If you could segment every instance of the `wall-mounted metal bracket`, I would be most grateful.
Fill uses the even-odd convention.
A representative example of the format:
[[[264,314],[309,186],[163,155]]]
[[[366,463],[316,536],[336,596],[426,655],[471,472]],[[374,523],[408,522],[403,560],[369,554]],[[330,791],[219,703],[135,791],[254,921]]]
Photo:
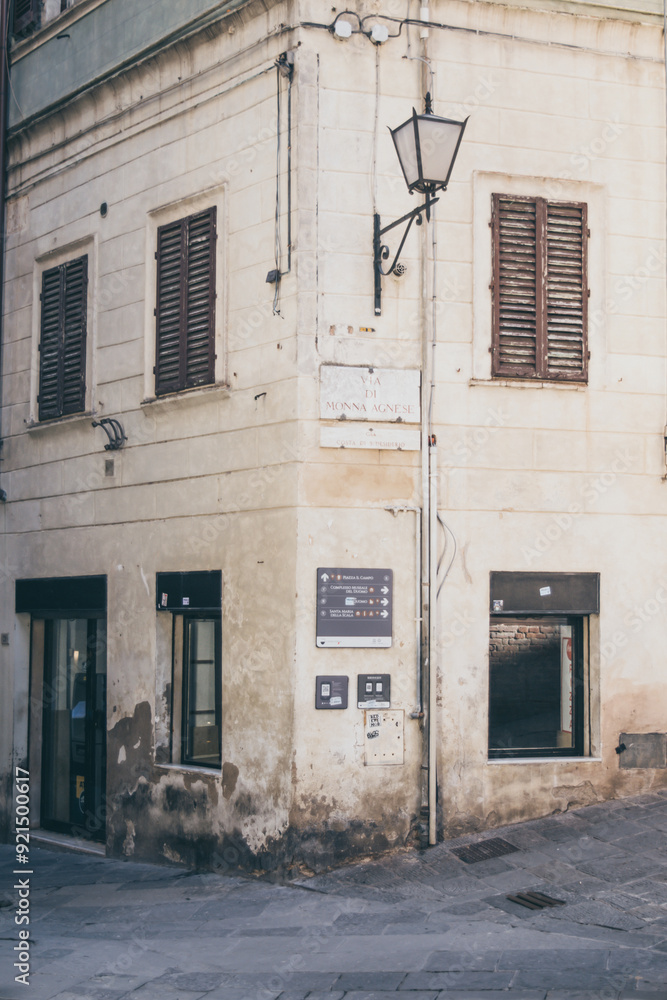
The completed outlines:
[[[430,218],[430,208],[440,199],[428,196],[425,203],[384,228],[380,228],[380,214],[374,214],[374,227],[373,246],[374,250],[375,304],[375,315],[381,315],[381,278],[394,272],[413,221],[418,225],[422,225],[422,213],[425,213],[427,222]],[[382,261],[388,260],[390,256],[389,246],[382,244],[382,238],[385,234],[403,223],[407,223],[397,251],[391,265],[385,270],[382,266]]]
[[[127,439],[123,428],[121,424],[116,418],[105,417],[98,421],[92,421],[92,427],[102,427],[108,438],[108,443],[104,445],[105,450],[120,450]]]

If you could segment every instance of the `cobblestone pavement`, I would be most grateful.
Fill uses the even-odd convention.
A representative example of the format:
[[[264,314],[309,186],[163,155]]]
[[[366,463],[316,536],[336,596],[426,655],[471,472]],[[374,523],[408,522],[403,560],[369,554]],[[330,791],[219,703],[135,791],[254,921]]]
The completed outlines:
[[[126,862],[30,846],[30,985],[14,982],[20,926],[14,922],[18,903],[13,848],[0,845],[0,1000],[381,1000],[578,1000],[585,997],[601,1000],[667,1000],[667,792],[602,804],[445,843],[424,852],[408,851],[285,884],[233,874],[195,873],[179,868]],[[500,838],[518,850],[468,864],[453,854],[454,848]],[[528,910],[506,898],[522,890],[537,890],[566,904],[541,910]]]

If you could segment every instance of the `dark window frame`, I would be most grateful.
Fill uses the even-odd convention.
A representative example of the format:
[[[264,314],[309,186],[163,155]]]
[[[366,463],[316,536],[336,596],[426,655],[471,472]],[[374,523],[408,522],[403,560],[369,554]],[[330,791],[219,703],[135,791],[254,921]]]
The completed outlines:
[[[156,316],[155,391],[158,396],[215,383],[215,343],[217,208],[213,207],[158,227],[156,258]]]
[[[173,763],[216,770],[221,769],[222,761],[222,626],[221,612],[195,611],[174,612],[172,618],[172,668],[171,745],[170,756]],[[196,621],[214,621],[215,689],[215,722],[218,732],[218,757],[213,761],[207,758],[198,758],[196,754],[188,752],[189,744],[189,712],[191,676],[189,642],[191,624]],[[178,702],[180,709],[180,717],[176,719],[173,694],[178,683],[180,690],[180,697]],[[182,633],[180,649],[177,649],[176,632],[176,618],[181,618]],[[180,656],[180,679],[176,671],[176,652]],[[174,747],[174,735],[177,731],[179,735],[177,753]]]
[[[492,282],[493,317],[492,326],[492,378],[586,383],[588,378],[588,239],[590,235],[586,203],[550,200],[545,198],[493,193],[492,200],[493,277]]]
[[[563,621],[572,626],[573,652],[572,708],[573,716],[572,728],[573,746],[563,747],[528,748],[524,747],[489,747],[490,738],[492,686],[490,655],[489,680],[489,718],[487,738],[488,760],[496,760],[521,758],[540,759],[551,759],[585,757],[586,720],[585,715],[585,690],[588,674],[584,643],[584,620],[590,618],[588,614],[555,613],[499,614],[491,614],[490,622],[520,622],[534,624],[559,621]]]
[[[41,277],[40,316],[38,419],[44,421],[84,412],[86,403],[86,385],[88,289],[88,255],[85,254],[44,270]]]

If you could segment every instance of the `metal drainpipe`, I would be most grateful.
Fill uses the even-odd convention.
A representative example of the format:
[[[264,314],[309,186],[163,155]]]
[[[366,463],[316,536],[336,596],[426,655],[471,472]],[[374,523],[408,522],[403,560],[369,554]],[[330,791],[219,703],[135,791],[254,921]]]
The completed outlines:
[[[2,70],[0,74],[0,236],[1,240],[0,249],[0,463],[2,462],[3,440],[2,429],[3,375],[4,319],[4,278],[5,268],[4,264],[6,235],[5,230],[6,172],[7,146],[6,137],[8,118],[8,94],[9,70],[8,37],[9,0],[0,0],[0,57],[2,61]],[[6,492],[0,488],[0,501],[6,501]]]
[[[437,502],[437,451],[432,428],[432,413],[435,376],[435,356],[434,351],[435,333],[434,316],[430,310],[429,277],[433,280],[429,265],[428,225],[424,225],[422,240],[422,316],[424,381],[428,381],[428,401],[423,397],[422,460],[423,519],[425,540],[423,573],[422,577],[424,597],[422,614],[428,626],[423,633],[425,638],[424,673],[425,692],[424,705],[426,716],[424,756],[422,766],[427,772],[426,791],[429,847],[437,843],[437,731],[436,722],[437,700]],[[425,25],[419,30],[422,44],[422,97],[430,90],[433,96],[433,76],[428,50],[429,28]],[[427,0],[420,5],[420,19],[426,23],[430,18]],[[430,267],[436,267],[434,258]]]

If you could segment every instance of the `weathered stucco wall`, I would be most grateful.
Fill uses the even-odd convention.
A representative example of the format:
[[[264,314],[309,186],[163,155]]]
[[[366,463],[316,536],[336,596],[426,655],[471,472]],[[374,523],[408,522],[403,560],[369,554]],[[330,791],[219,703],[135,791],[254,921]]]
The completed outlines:
[[[388,133],[423,102],[418,29],[409,26],[378,48],[360,33],[338,41],[323,27],[285,27],[323,18],[320,3],[252,5],[150,58],[14,136],[10,151],[3,411],[5,489],[1,629],[12,637],[0,660],[13,664],[14,680],[3,687],[2,768],[9,769],[8,714],[14,691],[28,690],[25,627],[13,614],[14,578],[103,573],[108,575],[108,850],[114,854],[208,864],[274,865],[298,858],[314,866],[415,840],[421,816],[423,739],[418,700],[419,552],[424,479],[420,451],[320,448],[319,381],[321,364],[423,369],[423,406],[432,394],[440,512],[457,540],[457,552],[438,602],[437,682],[438,832],[483,828],[665,783],[664,769],[621,770],[614,749],[621,732],[663,732],[667,697],[662,677],[667,579],[658,560],[664,517],[664,87],[659,24],[499,5],[433,2],[429,46],[437,114],[470,118],[450,187],[437,204],[437,225],[412,231],[405,247],[403,278],[383,278],[382,316],[373,312],[372,215],[375,206],[385,224],[412,208]],[[487,761],[489,573],[497,570],[601,573],[601,614],[590,621],[590,755],[587,760]],[[590,227],[590,377],[586,387],[490,381],[490,196],[494,191],[587,201]],[[158,224],[217,203],[219,222],[218,354],[215,386],[163,400],[152,396],[155,231]],[[167,763],[169,628],[155,607],[155,573],[200,569],[222,570],[222,769],[216,772]],[[89,414],[47,426],[36,423],[39,269],[85,246],[91,265]],[[392,568],[394,575],[394,629],[391,649],[316,649],[316,568],[325,565]],[[282,279],[278,316],[266,273],[275,266],[276,56],[294,49],[292,271]],[[368,765],[363,712],[356,707],[357,673],[391,673],[393,711],[403,714],[404,764]],[[315,677],[320,674],[348,675],[350,702],[346,711],[315,710]],[[103,433],[90,422],[103,415],[120,416],[129,440],[106,475]],[[25,752],[27,719],[16,712],[13,745]],[[281,158],[284,230],[286,145]],[[359,2],[361,17],[378,10]]]
[[[664,770],[620,771],[615,746],[628,725],[638,732],[664,731],[666,690],[661,678],[666,593],[659,559],[664,489],[664,252],[663,71],[658,27],[590,16],[477,4],[437,3],[430,7],[430,19],[452,28],[431,28],[428,43],[436,114],[470,119],[448,191],[437,206],[437,248],[414,229],[404,250],[405,276],[383,279],[382,317],[372,314],[371,229],[374,162],[377,176],[376,204],[384,225],[411,208],[386,126],[397,127],[421,101],[421,65],[403,56],[419,54],[418,29],[404,27],[402,36],[376,49],[359,33],[344,41],[318,35],[320,172],[317,199],[321,264],[318,276],[318,357],[303,352],[313,379],[319,362],[410,367],[420,364],[422,330],[428,331],[432,304],[422,305],[422,279],[430,300],[432,269],[422,278],[421,256],[436,256],[436,323],[434,423],[438,444],[440,510],[457,539],[458,553],[439,600],[437,737],[440,829],[456,834],[665,784]],[[601,573],[602,613],[590,619],[590,758],[581,761],[487,761],[489,573],[497,570]],[[490,380],[491,296],[490,208],[493,191],[585,201],[589,204],[590,372],[586,388]],[[383,493],[393,502],[420,503],[418,458],[396,453],[330,452],[318,448],[317,401],[311,394],[307,435],[311,458],[301,475],[302,496],[312,504],[341,482],[347,502],[378,530],[385,514],[366,510]],[[390,467],[377,494],[373,493],[377,461]],[[361,16],[377,12],[360,4]]]
[[[273,314],[273,287],[264,280],[273,263],[277,125],[275,59],[286,47],[276,12],[267,19],[260,4],[185,45],[167,47],[126,74],[14,138],[12,149],[6,328],[4,418],[8,503],[5,566],[12,566],[1,627],[11,632],[18,679],[28,682],[25,649],[19,657],[12,617],[14,577],[102,574],[108,575],[108,737],[107,818],[108,848],[112,853],[206,864],[229,863],[229,850],[242,863],[252,863],[285,839],[292,797],[292,747],[296,566],[296,462],[298,458],[294,275],[283,278],[278,315]],[[218,773],[155,762],[156,734],[164,736],[166,705],[155,678],[170,673],[171,648],[156,610],[155,573],[221,569],[223,582],[223,767]],[[155,231],[165,219],[185,216],[211,204],[218,205],[217,385],[156,401],[152,393]],[[60,260],[82,245],[88,253],[93,291],[89,314],[90,354],[88,415],[39,426],[35,418],[40,263]],[[104,452],[105,437],[90,421],[111,414],[121,418],[128,440],[121,452]],[[14,745],[25,742],[26,718],[14,715]],[[286,130],[285,84],[281,128]],[[60,151],[51,152],[56,127]]]

